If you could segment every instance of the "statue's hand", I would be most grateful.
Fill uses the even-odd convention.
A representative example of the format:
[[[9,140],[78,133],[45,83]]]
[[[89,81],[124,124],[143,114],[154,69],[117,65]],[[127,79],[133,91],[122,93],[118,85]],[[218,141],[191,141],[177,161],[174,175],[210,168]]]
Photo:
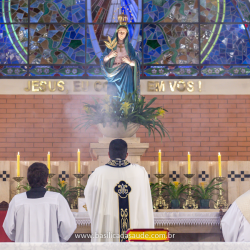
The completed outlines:
[[[134,62],[132,61],[127,57],[123,57],[122,60],[122,62],[129,64],[131,66],[135,66]]]
[[[110,60],[110,59],[117,56],[117,51],[111,51],[106,57],[105,55],[104,62],[106,62]]]
[[[130,59],[127,57],[123,57],[122,60],[122,62],[129,64],[131,63]]]
[[[117,56],[117,51],[111,51],[108,56],[109,58],[110,59]]]

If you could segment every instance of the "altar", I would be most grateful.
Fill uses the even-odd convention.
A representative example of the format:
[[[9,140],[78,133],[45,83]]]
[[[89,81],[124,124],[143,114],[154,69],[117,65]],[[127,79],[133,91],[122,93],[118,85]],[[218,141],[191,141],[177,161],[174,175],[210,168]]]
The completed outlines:
[[[158,212],[154,211],[154,223],[155,228],[167,228],[172,236],[170,241],[177,242],[190,242],[194,241],[205,242],[218,242],[222,241],[222,234],[220,228],[220,216],[219,209],[173,209],[163,209]],[[77,228],[74,233],[70,239],[70,242],[91,241],[87,236],[81,237],[81,234],[91,235],[91,222],[89,217],[88,212],[77,212],[76,210],[72,210],[74,216],[77,224]]]

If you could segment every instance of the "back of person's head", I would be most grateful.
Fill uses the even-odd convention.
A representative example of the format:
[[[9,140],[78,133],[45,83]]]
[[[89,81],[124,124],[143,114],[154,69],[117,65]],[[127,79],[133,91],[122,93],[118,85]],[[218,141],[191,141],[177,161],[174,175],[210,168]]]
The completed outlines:
[[[46,165],[42,163],[36,162],[29,166],[27,173],[27,177],[29,184],[31,187],[32,188],[41,187],[45,187],[47,183],[48,173],[48,169]]]
[[[109,149],[109,154],[111,159],[113,160],[119,158],[123,160],[126,158],[127,154],[127,144],[124,140],[120,139],[115,139],[110,142]]]

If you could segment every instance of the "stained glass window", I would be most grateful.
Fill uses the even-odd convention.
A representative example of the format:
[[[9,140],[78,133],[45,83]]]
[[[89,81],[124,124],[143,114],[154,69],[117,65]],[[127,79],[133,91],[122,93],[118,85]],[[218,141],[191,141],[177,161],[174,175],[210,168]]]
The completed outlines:
[[[141,78],[169,78],[188,77],[192,78],[209,77],[250,77],[250,0],[2,0],[0,7],[0,76],[5,78],[18,77],[22,78],[37,77],[45,77],[103,78],[100,68],[99,60],[106,47],[104,41],[113,36],[118,23],[117,18],[119,14],[124,13],[128,16],[129,39],[141,61]]]

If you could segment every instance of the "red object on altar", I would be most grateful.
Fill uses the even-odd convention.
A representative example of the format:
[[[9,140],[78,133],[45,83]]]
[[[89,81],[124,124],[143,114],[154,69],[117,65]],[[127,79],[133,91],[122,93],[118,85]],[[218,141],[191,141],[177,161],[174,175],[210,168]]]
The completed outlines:
[[[8,237],[5,232],[2,225],[3,225],[4,220],[6,216],[8,207],[8,203],[4,202],[2,202],[0,207],[0,242],[12,242]]]

